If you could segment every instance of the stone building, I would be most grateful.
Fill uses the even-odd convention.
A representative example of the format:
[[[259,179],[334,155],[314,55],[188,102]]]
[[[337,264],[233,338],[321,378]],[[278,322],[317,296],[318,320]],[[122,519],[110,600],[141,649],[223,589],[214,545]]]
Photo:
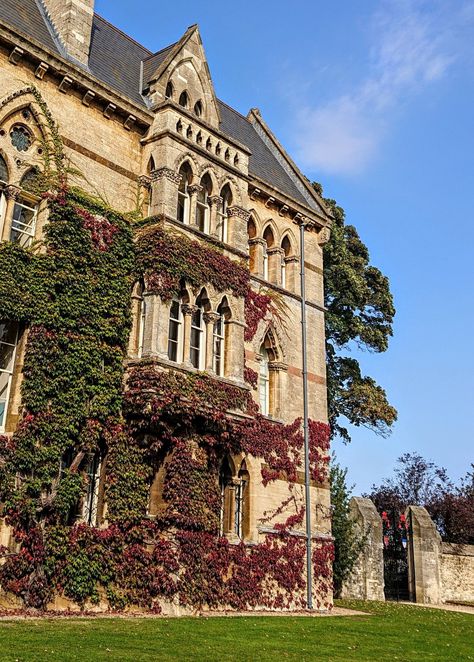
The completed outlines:
[[[328,239],[331,219],[321,199],[302,175],[255,108],[245,117],[217,98],[197,26],[191,26],[177,42],[152,53],[95,13],[93,0],[1,0],[0,11],[0,239],[39,251],[49,212],[47,199],[34,194],[29,184],[44,166],[44,141],[54,141],[47,117],[58,126],[71,182],[106,201],[118,211],[156,219],[176,235],[212,247],[235,263],[248,265],[253,292],[269,294],[273,302],[250,340],[245,340],[244,297],[202,281],[197,287],[184,279],[179,294],[166,301],[142,279],[136,282],[130,297],[133,320],[125,366],[128,371],[143,362],[157,371],[172,371],[185,375],[205,373],[218,383],[251,393],[263,416],[278,426],[302,417],[303,399],[299,274],[300,268],[299,224],[305,223],[308,349],[309,417],[327,423],[325,368],[322,246]],[[261,475],[263,460],[248,453],[225,457],[217,476],[222,492],[221,534],[233,542],[257,544],[296,512],[303,502],[303,471],[300,465],[294,482],[283,474],[266,484]],[[0,434],[14,435],[23,412],[21,383],[29,326],[3,318],[0,328]],[[107,504],[103,494],[104,458],[97,455],[82,461],[81,470],[89,487],[75,516],[97,527],[107,526]],[[314,540],[330,540],[328,481],[312,481],[312,523]],[[160,509],[164,464],[150,483],[148,516],[154,517]],[[245,374],[253,374],[259,388],[251,389]],[[9,543],[9,528],[2,527],[2,543]],[[294,524],[294,536],[304,528],[301,522]]]

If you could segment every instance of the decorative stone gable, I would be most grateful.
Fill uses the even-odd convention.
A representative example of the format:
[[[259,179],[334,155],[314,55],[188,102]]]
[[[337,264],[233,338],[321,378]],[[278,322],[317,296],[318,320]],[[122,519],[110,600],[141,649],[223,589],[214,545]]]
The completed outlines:
[[[92,26],[94,11],[94,0],[41,0],[41,1],[56,32],[59,39],[69,55],[83,64],[88,64]]]
[[[143,81],[144,86],[147,90],[151,103],[157,105],[169,99],[215,128],[219,128],[219,112],[208,65],[199,31],[197,26],[192,26],[155,70],[150,69],[150,65],[153,61],[153,55],[145,69],[148,79]]]

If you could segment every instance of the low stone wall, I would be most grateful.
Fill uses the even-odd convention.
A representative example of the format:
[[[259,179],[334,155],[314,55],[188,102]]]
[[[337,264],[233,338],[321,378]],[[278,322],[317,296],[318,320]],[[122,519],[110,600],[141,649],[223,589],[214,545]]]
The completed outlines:
[[[382,521],[372,501],[368,498],[352,497],[350,504],[350,513],[355,522],[359,535],[365,537],[366,543],[352,571],[351,575],[345,583],[341,592],[341,597],[346,598],[369,600],[384,600],[384,571]]]
[[[474,603],[474,545],[458,545],[443,543],[434,523],[425,508],[411,505],[406,511],[407,519],[410,523],[411,533],[408,544],[409,589],[410,599],[418,603],[426,604],[459,603]],[[350,504],[351,512],[361,536],[365,534],[367,542],[342,590],[342,597],[349,598],[373,600],[384,600],[384,573],[382,521],[372,501],[358,497],[353,497]]]
[[[441,549],[440,560],[441,602],[469,602],[474,603],[474,545],[454,545],[447,543],[441,543]]]

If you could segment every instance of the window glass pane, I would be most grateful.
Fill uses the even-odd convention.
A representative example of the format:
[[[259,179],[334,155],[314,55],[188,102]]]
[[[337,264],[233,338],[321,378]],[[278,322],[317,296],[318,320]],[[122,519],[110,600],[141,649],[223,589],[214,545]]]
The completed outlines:
[[[36,211],[17,202],[14,207],[11,231],[10,241],[20,243],[21,246],[26,247],[30,244],[35,230]]]
[[[199,369],[199,350],[195,348],[191,347],[190,356],[190,360],[192,365],[197,369]]]
[[[4,372],[0,372],[0,428],[4,427],[6,415],[6,410],[10,380],[11,378],[9,374]]]
[[[173,300],[171,304],[170,311],[170,318],[175,320],[179,320],[180,306],[179,302],[175,300]]]
[[[18,327],[17,323],[12,322],[0,321],[0,342],[12,344],[16,344],[17,329]]]
[[[11,372],[13,368],[13,361],[15,349],[15,345],[0,343],[0,370],[5,370]]]
[[[168,357],[170,361],[177,362],[178,350],[178,346],[177,342],[170,340],[169,339],[168,346]]]
[[[172,320],[169,325],[169,340],[177,342],[178,340],[179,329],[179,325],[176,321]]]

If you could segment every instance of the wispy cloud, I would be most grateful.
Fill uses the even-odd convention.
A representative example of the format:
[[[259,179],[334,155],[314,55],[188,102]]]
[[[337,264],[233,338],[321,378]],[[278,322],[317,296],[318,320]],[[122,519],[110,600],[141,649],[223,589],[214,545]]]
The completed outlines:
[[[344,95],[337,97],[321,106],[306,105],[298,112],[294,137],[299,161],[305,168],[334,173],[350,174],[360,172],[374,159],[399,108],[412,95],[421,93],[426,87],[443,78],[459,55],[461,40],[460,35],[466,23],[474,18],[474,4],[471,0],[454,4],[430,2],[425,4],[422,0],[384,0],[379,10],[373,15],[370,28],[373,46],[368,56],[368,76]]]

